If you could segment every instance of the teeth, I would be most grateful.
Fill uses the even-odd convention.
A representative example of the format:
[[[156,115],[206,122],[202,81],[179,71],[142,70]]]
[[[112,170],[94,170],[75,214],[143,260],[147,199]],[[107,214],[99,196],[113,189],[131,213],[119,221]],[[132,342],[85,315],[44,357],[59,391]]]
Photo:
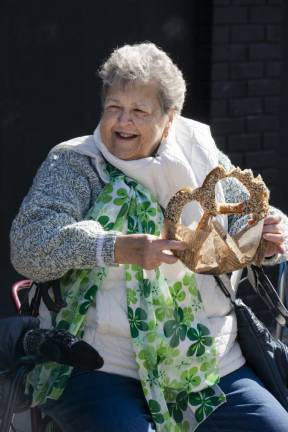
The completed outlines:
[[[122,132],[118,132],[118,136],[119,135],[121,136],[119,137],[128,138],[135,136],[135,134],[124,133]]]

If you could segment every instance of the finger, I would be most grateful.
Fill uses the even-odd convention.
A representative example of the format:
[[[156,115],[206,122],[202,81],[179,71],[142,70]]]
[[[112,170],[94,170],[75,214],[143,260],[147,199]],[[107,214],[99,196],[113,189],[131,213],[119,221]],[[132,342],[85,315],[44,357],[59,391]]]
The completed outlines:
[[[156,243],[159,250],[185,250],[186,248],[185,242],[184,244],[183,242],[176,240],[158,240],[154,242]]]
[[[160,258],[161,261],[168,264],[173,264],[177,262],[178,258],[173,255],[166,253],[162,252],[159,258]]]
[[[281,234],[268,233],[264,233],[263,236],[264,239],[268,241],[279,245],[283,243],[284,243],[284,236]]]
[[[280,234],[283,235],[283,230],[281,225],[279,224],[272,225],[268,224],[270,225],[264,225],[263,230],[263,234],[270,233]]]
[[[274,224],[278,224],[280,223],[282,219],[281,216],[267,216],[264,220],[264,225]]]
[[[276,249],[277,253],[283,254],[283,252],[284,254],[286,250],[284,244],[280,244],[282,245],[276,245]]]
[[[150,263],[144,264],[142,266],[144,270],[152,270],[160,266],[161,264],[161,262],[159,262],[155,261]]]
[[[279,245],[271,243],[270,243],[267,248],[265,252],[265,256],[268,257],[270,257],[276,254],[281,254],[285,253],[285,249],[284,245]]]

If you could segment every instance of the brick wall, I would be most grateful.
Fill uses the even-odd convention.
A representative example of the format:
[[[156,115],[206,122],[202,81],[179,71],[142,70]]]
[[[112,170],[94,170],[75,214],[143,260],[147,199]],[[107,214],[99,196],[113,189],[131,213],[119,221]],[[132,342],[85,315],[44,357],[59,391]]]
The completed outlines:
[[[279,136],[279,117],[281,52],[280,35],[282,23],[282,14],[283,2],[278,0],[213,0],[213,9],[212,54],[211,81],[210,121],[214,136],[219,147],[228,154],[236,165],[252,168],[254,172],[261,172],[272,193],[272,202],[278,203],[278,193],[277,184],[279,164],[278,156],[280,143]]]

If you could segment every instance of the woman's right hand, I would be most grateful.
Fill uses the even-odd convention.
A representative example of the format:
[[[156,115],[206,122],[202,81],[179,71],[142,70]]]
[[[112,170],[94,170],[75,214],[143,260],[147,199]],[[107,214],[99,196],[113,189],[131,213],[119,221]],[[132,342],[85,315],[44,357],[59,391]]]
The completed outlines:
[[[183,242],[175,240],[165,240],[155,236],[147,234],[130,234],[128,235],[119,235],[116,240],[115,247],[115,262],[119,264],[135,264],[139,265],[145,269],[148,270],[154,269],[163,263],[172,264],[177,261],[177,257],[174,256],[171,251],[175,250],[182,251],[187,248]]]

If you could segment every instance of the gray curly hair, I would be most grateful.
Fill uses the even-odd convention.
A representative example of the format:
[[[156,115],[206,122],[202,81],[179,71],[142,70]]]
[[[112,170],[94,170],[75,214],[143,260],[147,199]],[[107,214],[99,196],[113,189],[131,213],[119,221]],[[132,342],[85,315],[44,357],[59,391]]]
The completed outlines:
[[[162,109],[165,113],[174,108],[176,112],[181,113],[185,98],[186,86],[182,73],[165,52],[152,43],[145,43],[130,45],[125,45],[120,48],[115,49],[107,60],[100,68],[98,72],[103,84],[103,89],[102,98],[105,100],[108,88],[116,83],[139,82],[145,83],[154,82],[159,88],[159,99]]]

